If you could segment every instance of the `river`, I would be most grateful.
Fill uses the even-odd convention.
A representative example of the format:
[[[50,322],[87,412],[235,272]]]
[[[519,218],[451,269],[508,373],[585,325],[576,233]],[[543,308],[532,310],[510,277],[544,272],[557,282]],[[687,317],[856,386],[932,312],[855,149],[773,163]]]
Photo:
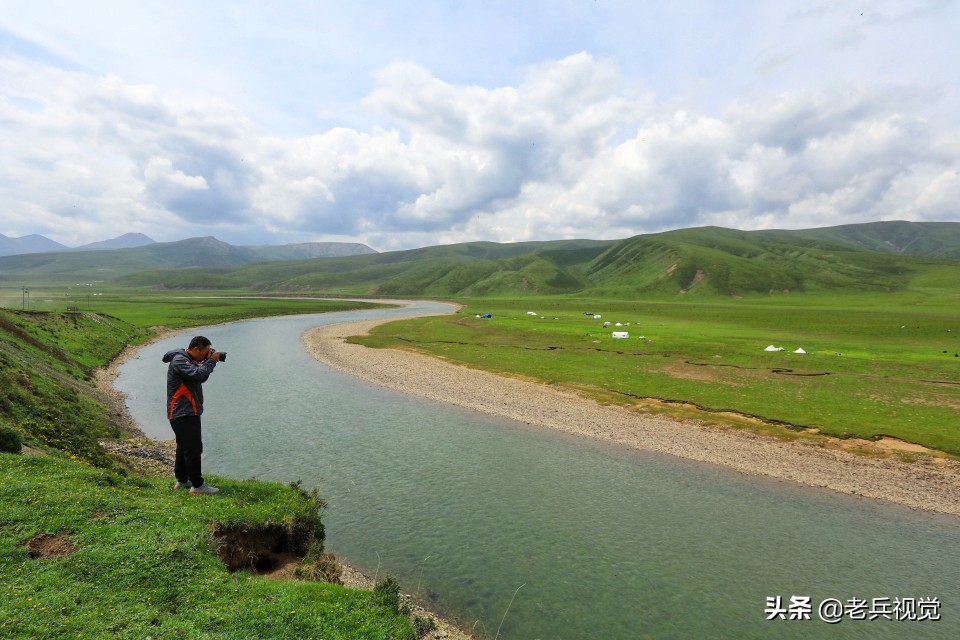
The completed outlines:
[[[147,346],[121,367],[116,387],[127,394],[131,413],[150,438],[173,437],[164,414],[165,366],[159,358],[167,349],[185,346],[191,334],[202,333],[230,355],[205,385],[204,468],[206,473],[314,485],[331,505],[325,516],[328,549],[347,562],[377,576],[393,575],[427,606],[483,637],[511,639],[756,638],[960,638],[960,526],[957,518],[731,471],[724,467],[609,445],[462,409],[372,385],[318,363],[305,352],[301,333],[317,325],[381,317],[399,318],[449,307],[420,301],[414,307],[251,320],[190,331]],[[839,622],[824,622],[821,604],[841,607]]]

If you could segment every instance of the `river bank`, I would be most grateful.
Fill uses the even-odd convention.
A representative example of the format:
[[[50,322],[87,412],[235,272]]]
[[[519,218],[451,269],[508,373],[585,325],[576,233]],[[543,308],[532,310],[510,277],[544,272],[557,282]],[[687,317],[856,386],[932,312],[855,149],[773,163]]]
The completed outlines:
[[[914,461],[904,461],[898,457],[856,454],[842,448],[825,446],[826,441],[782,441],[741,429],[723,429],[692,421],[682,421],[641,413],[623,407],[603,405],[560,387],[492,374],[412,352],[392,349],[373,349],[344,342],[347,337],[364,334],[385,320],[348,323],[319,327],[304,334],[304,343],[312,356],[327,365],[367,381],[405,392],[534,425],[615,443],[629,447],[660,452],[684,458],[723,465],[743,473],[766,476],[873,499],[885,500],[919,509],[960,516],[960,463],[919,453]]]
[[[156,335],[147,342],[137,346],[128,346],[107,365],[94,371],[92,376],[101,397],[109,407],[111,422],[129,437],[121,440],[101,440],[100,444],[109,452],[123,459],[129,467],[139,473],[155,477],[172,476],[172,472],[176,445],[174,440],[153,440],[148,438],[127,409],[125,394],[115,389],[114,384],[121,366],[132,358],[136,358],[144,346],[189,329],[170,330],[163,328],[156,328]],[[408,606],[414,615],[432,618],[437,628],[423,636],[426,640],[474,640],[474,636],[459,628],[455,624],[420,606],[410,595],[401,593],[402,602]],[[375,579],[338,559],[343,569],[341,579],[344,586],[355,589],[372,590],[375,585]],[[272,575],[264,576],[268,579],[294,579],[292,565],[279,567]]]

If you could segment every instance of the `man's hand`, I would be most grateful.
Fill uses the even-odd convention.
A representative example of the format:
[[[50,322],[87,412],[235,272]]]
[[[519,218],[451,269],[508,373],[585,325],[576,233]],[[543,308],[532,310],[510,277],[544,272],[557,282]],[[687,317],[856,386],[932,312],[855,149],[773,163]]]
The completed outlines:
[[[220,360],[219,356],[219,352],[213,350],[212,349],[207,357],[217,362],[221,361]]]

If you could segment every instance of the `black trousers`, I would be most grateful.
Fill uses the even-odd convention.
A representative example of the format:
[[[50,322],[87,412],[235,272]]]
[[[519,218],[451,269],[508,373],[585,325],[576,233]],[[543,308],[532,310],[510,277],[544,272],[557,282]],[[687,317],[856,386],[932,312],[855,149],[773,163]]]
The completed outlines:
[[[201,472],[201,456],[203,449],[201,434],[201,421],[200,416],[183,416],[169,421],[175,434],[177,444],[175,458],[174,473],[177,480],[182,483],[190,482],[193,487],[200,487],[204,482]]]

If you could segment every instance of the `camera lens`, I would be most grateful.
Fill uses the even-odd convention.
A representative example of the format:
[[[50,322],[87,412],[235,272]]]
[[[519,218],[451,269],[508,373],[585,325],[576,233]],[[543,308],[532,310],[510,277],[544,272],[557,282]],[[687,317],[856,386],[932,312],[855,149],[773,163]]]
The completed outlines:
[[[218,355],[218,361],[222,362],[226,360],[227,354],[226,352],[219,352]]]

